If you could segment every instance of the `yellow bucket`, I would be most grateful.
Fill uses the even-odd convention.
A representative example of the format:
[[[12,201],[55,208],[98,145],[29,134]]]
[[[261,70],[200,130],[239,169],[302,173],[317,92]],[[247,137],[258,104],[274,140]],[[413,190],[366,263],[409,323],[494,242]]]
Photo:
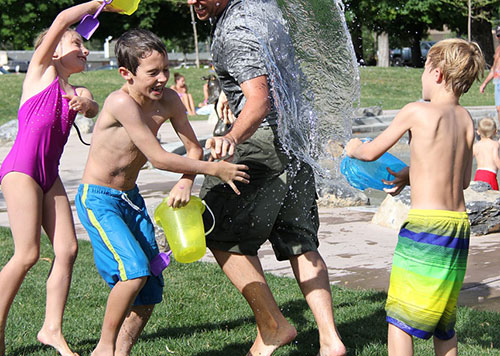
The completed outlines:
[[[110,6],[120,11],[120,13],[130,15],[134,13],[137,10],[140,0],[113,0],[109,6]]]
[[[168,196],[162,201],[155,210],[154,217],[156,224],[162,227],[174,257],[178,261],[182,263],[190,263],[198,260],[203,257],[206,251],[206,244],[205,235],[210,233],[213,229],[215,225],[215,218],[212,228],[205,234],[202,214],[207,207],[213,218],[213,214],[203,201],[198,197],[192,195],[187,205],[179,208],[170,207],[167,203]]]

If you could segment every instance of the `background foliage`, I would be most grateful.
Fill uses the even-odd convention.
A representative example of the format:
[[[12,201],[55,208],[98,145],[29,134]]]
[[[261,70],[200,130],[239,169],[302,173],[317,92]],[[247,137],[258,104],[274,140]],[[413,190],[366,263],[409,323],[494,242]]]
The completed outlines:
[[[115,38],[128,29],[139,27],[151,30],[164,39],[171,49],[177,48],[180,52],[191,52],[194,46],[193,33],[189,8],[184,0],[142,0],[137,11],[130,16],[110,13],[102,13],[99,17],[100,25],[99,30],[95,32],[92,38],[93,42],[103,42],[106,37],[111,35]],[[7,49],[32,49],[33,41],[37,34],[50,25],[59,12],[68,7],[85,1],[57,0],[46,0],[42,1],[28,0],[0,0],[0,6],[2,10],[0,16],[0,48]],[[197,26],[199,40],[206,39],[209,33],[210,27],[208,23],[199,22]]]
[[[344,0],[348,25],[353,41],[358,60],[363,59],[363,63],[372,63],[376,54],[373,48],[373,34],[385,32],[389,33],[391,47],[412,46],[415,65],[421,65],[419,54],[419,41],[427,37],[429,29],[441,29],[445,26],[454,32],[454,36],[467,36],[467,0]],[[185,0],[142,0],[138,10],[131,16],[104,13],[100,15],[100,29],[94,34],[90,48],[102,48],[102,41],[110,35],[116,38],[127,29],[138,27],[146,28],[153,31],[165,40],[169,49],[187,53],[193,51],[194,47],[193,31],[190,12]],[[59,12],[65,8],[83,1],[61,0],[0,0],[0,49],[30,49],[37,33],[48,26]],[[499,23],[499,14],[500,0],[471,0],[472,8],[472,39],[480,43],[488,62],[491,63],[493,52],[493,43],[490,30]],[[206,40],[209,34],[210,26],[208,22],[196,21],[199,42]]]

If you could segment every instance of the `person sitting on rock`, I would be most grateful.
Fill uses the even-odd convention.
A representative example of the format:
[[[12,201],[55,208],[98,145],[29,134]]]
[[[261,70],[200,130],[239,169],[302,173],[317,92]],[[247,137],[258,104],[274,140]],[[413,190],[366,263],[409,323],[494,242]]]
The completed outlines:
[[[171,85],[170,88],[176,92],[184,105],[186,109],[187,114],[191,116],[196,115],[193,98],[191,94],[192,93],[188,93],[188,89],[185,81],[185,77],[179,73],[174,73],[174,80],[175,84]]]

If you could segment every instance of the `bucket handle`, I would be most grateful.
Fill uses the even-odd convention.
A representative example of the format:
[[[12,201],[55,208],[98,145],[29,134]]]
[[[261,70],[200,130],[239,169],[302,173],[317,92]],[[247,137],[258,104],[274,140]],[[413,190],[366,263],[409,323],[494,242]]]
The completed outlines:
[[[210,231],[205,232],[205,236],[206,236],[212,232],[215,227],[215,217],[212,211],[205,201],[203,200],[200,201],[203,203],[210,213],[212,217],[213,223],[212,227],[208,230]]]

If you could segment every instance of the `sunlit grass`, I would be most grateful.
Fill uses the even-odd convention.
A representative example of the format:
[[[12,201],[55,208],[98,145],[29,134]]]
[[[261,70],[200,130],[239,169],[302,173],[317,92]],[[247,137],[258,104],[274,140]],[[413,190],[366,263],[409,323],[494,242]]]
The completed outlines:
[[[361,107],[374,106],[379,106],[385,110],[401,108],[409,102],[420,100],[421,96],[421,76],[423,69],[419,68],[395,67],[386,68],[372,67],[360,67]],[[90,90],[101,107],[106,97],[113,91],[119,89],[124,82],[116,70],[106,70],[81,73],[71,76],[70,82],[75,85],[83,85]],[[2,88],[0,92],[0,124],[16,118],[24,75],[0,75],[0,84]],[[188,87],[193,96],[195,105],[203,101],[203,87],[204,81],[200,78],[209,74],[209,68],[183,68],[179,69],[171,68],[171,77],[167,86],[173,85],[173,73],[178,72],[185,76]],[[479,94],[479,83],[475,83],[470,90],[461,100],[461,104],[465,106],[475,106],[494,105],[493,83],[489,84],[484,94]],[[189,119],[205,118],[203,116],[196,116]]]
[[[215,356],[244,355],[250,347],[256,334],[253,315],[245,300],[228,281],[218,266],[210,263],[181,264],[174,261],[164,273],[165,282],[164,301],[156,306],[151,319],[134,349],[132,354],[137,356],[150,355]],[[69,344],[82,356],[90,355],[99,338],[101,325],[109,289],[98,274],[94,265],[91,244],[80,240],[78,257],[75,264],[72,284],[65,315],[64,331]],[[347,355],[372,356],[386,356],[385,293],[365,290],[354,290],[332,287],[332,295],[338,328],[349,351]],[[6,336],[7,355],[24,356],[53,356],[54,351],[41,345],[35,337],[43,322],[45,303],[45,283],[53,256],[52,250],[47,238],[43,235],[40,260],[28,274],[14,302],[8,319]],[[294,279],[266,274],[269,284],[283,313],[299,332],[294,342],[279,349],[272,356],[316,356],[318,349],[318,335],[313,317]],[[457,327],[460,354],[465,356],[500,355],[500,314],[459,307]],[[13,245],[9,228],[0,228],[0,266],[4,265],[13,253]],[[432,341],[415,340],[416,355],[433,356]]]

